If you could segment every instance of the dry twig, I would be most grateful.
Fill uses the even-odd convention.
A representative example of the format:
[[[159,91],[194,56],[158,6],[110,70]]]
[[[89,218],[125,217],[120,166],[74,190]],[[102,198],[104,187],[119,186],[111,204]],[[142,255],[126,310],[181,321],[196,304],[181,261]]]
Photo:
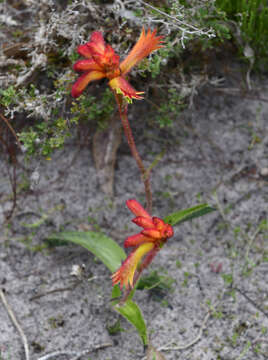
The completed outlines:
[[[38,359],[39,360],[47,360],[58,357],[59,356],[64,355],[75,356],[69,360],[79,360],[81,356],[85,355],[91,352],[110,347],[114,344],[110,343],[104,343],[95,346],[91,348],[85,349],[81,351],[56,351],[49,354],[45,355]]]
[[[142,0],[139,0],[140,3],[149,8],[157,12],[163,16],[171,20],[178,29],[182,32],[181,39],[180,39],[182,47],[185,48],[184,41],[187,37],[187,34],[195,34],[198,36],[204,35],[210,38],[214,37],[216,36],[213,29],[212,28],[206,29],[208,30],[201,29],[189,23],[183,21],[178,18],[178,17],[170,15],[156,7],[155,7],[148,3]],[[160,22],[162,21],[158,21],[156,22]]]
[[[36,300],[40,298],[51,294],[60,292],[71,291],[75,289],[75,288],[83,281],[79,280],[72,285],[67,287],[50,290],[46,292],[37,294],[33,296],[29,299],[31,301]]]
[[[250,303],[259,311],[268,318],[268,313],[264,310],[253,300],[244,292],[238,288],[236,287],[231,287],[238,292]]]
[[[198,342],[201,338],[203,334],[203,332],[206,326],[206,324],[208,320],[211,315],[211,310],[209,310],[204,319],[201,325],[198,333],[196,337],[190,342],[184,345],[174,346],[176,347],[170,347],[168,346],[169,344],[163,346],[159,348],[158,347],[158,351],[173,351],[184,350],[192,346]],[[174,342],[173,340],[172,343]]]
[[[8,313],[13,323],[13,324],[19,333],[21,337],[24,347],[25,352],[25,356],[26,360],[30,360],[29,349],[28,342],[26,337],[24,333],[15,316],[15,315],[7,301],[3,291],[0,288],[0,296],[4,306]]]

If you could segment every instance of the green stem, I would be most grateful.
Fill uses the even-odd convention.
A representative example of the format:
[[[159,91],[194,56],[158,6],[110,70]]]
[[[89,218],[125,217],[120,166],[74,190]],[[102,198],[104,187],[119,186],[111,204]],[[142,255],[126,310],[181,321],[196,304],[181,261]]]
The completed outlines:
[[[127,104],[124,106],[122,96],[114,92],[119,111],[119,113],[122,123],[124,130],[125,135],[127,139],[132,155],[136,161],[138,167],[141,173],[145,189],[146,199],[146,209],[150,214],[152,210],[152,196],[150,182],[150,171],[147,171],[140,156],[136,147],[131,128],[128,120],[127,113]]]

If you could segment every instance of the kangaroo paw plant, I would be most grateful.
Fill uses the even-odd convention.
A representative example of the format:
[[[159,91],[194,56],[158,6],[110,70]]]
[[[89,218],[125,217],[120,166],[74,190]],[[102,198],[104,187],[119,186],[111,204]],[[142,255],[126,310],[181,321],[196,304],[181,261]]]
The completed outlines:
[[[127,104],[132,102],[132,99],[142,99],[143,92],[136,91],[129,83],[126,79],[126,75],[130,72],[130,70],[153,51],[162,47],[161,42],[162,36],[156,36],[156,29],[152,32],[149,28],[147,34],[143,28],[139,39],[125,59],[120,64],[120,57],[115,52],[111,46],[106,44],[104,40],[101,32],[96,31],[92,33],[90,41],[83,45],[79,45],[77,52],[86,59],[78,60],[74,65],[74,70],[83,73],[75,83],[72,88],[72,96],[76,98],[80,96],[86,87],[90,82],[106,78],[110,81],[108,83],[115,96],[124,130],[132,154],[140,170],[144,184],[147,202],[147,210],[151,212],[152,206],[152,199],[149,174],[146,170],[136,147],[127,115]]]
[[[162,247],[164,245],[168,238],[172,237],[174,233],[172,227],[161,219],[157,217],[151,217],[149,214],[136,200],[132,199],[127,201],[126,204],[136,217],[132,221],[137,225],[144,229],[138,234],[129,237],[125,240],[124,245],[125,248],[131,247],[133,250],[123,263],[119,269],[112,275],[113,285],[120,284],[121,291],[125,286],[128,295],[129,289],[132,289],[142,272],[151,262],[157,253]],[[140,260],[145,256],[144,261]]]
[[[132,300],[140,277],[144,269],[148,267],[153,259],[169,238],[174,236],[173,226],[206,214],[215,210],[206,204],[200,204],[191,208],[178,211],[163,218],[151,216],[152,204],[152,195],[150,185],[150,171],[145,169],[141,158],[137,150],[127,115],[127,105],[134,99],[141,100],[143,92],[137,91],[131,86],[126,77],[132,68],[153,51],[162,47],[162,36],[156,36],[156,31],[142,29],[141,36],[126,58],[121,63],[119,57],[110,45],[106,44],[101,33],[97,31],[93,32],[89,42],[79,46],[77,51],[84,59],[77,61],[74,65],[74,70],[82,73],[72,88],[72,96],[76,98],[80,96],[88,84],[107,77],[108,83],[114,94],[125,134],[132,154],[139,168],[145,188],[146,200],[146,210],[136,199],[131,199],[126,202],[127,207],[135,216],[132,221],[142,229],[138,234],[127,236],[123,247],[131,249],[129,255],[112,239],[101,233],[92,231],[82,232],[64,232],[52,235],[52,237],[73,242],[86,248],[101,260],[111,272],[113,288],[112,295],[114,309],[122,315],[135,326],[142,340],[144,345],[148,345],[147,328],[141,311],[136,303]]]

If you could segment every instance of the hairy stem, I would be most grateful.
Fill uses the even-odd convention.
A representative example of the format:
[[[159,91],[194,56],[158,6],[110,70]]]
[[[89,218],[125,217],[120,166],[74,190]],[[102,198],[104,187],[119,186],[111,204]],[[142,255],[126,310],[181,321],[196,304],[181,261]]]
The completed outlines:
[[[152,196],[150,182],[150,171],[147,171],[140,156],[136,147],[131,128],[128,120],[127,113],[127,104],[123,104],[123,100],[120,94],[114,93],[119,110],[119,114],[123,125],[125,135],[127,139],[132,155],[136,161],[138,167],[141,173],[145,189],[146,199],[146,209],[150,214],[152,210]]]

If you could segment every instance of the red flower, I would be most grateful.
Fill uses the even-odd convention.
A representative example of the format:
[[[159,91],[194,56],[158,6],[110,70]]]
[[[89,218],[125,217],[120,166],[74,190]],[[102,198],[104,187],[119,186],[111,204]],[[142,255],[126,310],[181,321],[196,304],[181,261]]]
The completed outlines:
[[[156,30],[152,31],[149,29],[146,35],[144,28],[143,28],[139,39],[132,49],[127,57],[119,64],[120,57],[114,51],[110,45],[106,45],[101,32],[93,32],[91,36],[90,41],[83,45],[80,45],[77,50],[80,55],[87,59],[77,61],[74,65],[74,70],[83,73],[74,84],[72,88],[72,96],[76,98],[80,96],[86,87],[90,82],[104,78],[108,78],[110,87],[117,93],[121,94],[129,100],[134,99],[143,99],[140,95],[144,92],[137,92],[128,82],[125,78],[125,76],[131,69],[134,66],[153,51],[162,47],[161,42],[162,36],[156,36]]]
[[[113,285],[120,284],[121,289],[125,286],[126,290],[133,287],[139,276],[142,270],[150,264],[154,257],[168,239],[173,236],[174,232],[172,227],[161,219],[157,217],[151,217],[148,213],[136,200],[132,199],[127,201],[126,204],[128,207],[136,216],[132,221],[143,229],[139,234],[133,235],[127,238],[124,243],[124,247],[134,247],[133,250],[119,268],[112,276]],[[138,266],[141,260],[146,254],[146,256],[139,266],[139,272],[136,272]]]

